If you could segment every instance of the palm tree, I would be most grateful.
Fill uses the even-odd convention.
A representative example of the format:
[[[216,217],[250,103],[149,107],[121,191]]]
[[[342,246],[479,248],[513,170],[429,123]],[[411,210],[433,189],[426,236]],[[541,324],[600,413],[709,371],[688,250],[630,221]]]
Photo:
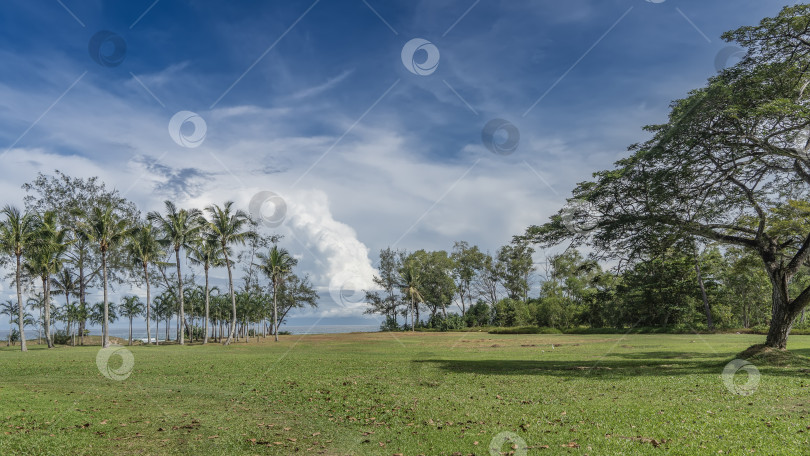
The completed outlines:
[[[8,335],[7,346],[11,345],[12,326],[14,322],[14,317],[18,315],[18,305],[13,301],[9,299],[4,302],[0,303],[0,315],[9,315],[9,330]]]
[[[0,249],[16,258],[16,284],[18,311],[18,323],[21,342],[21,351],[27,351],[24,329],[24,321],[21,285],[22,256],[27,253],[36,243],[39,217],[33,213],[22,213],[15,207],[7,205],[1,210],[6,219],[0,225]]]
[[[73,292],[77,290],[78,284],[73,270],[64,266],[55,276],[50,279],[51,287],[56,287],[56,291],[51,292],[55,294],[65,294],[65,304],[70,307],[71,303],[70,298]]]
[[[175,251],[178,286],[177,294],[179,302],[179,317],[181,324],[185,325],[183,288],[183,284],[180,263],[180,251],[183,247],[187,249],[193,244],[204,225],[204,221],[201,210],[195,209],[182,209],[178,210],[172,201],[165,201],[166,213],[165,217],[154,211],[147,214],[147,219],[157,225],[164,237],[158,241],[163,245],[172,247]],[[179,337],[179,344],[184,345],[184,338],[182,330]]]
[[[264,262],[257,266],[271,279],[273,286],[273,331],[276,343],[278,340],[278,319],[277,321],[278,312],[277,301],[279,289],[285,277],[292,269],[297,264],[297,260],[292,257],[286,249],[280,248],[274,244],[267,255],[259,254],[258,257]]]
[[[156,323],[156,345],[159,345],[158,338],[159,340],[159,321],[162,319],[167,321],[166,340],[167,342],[169,338],[168,327],[168,321],[173,313],[176,305],[176,295],[170,290],[166,290],[155,298],[153,303],[154,307],[154,315]]]
[[[130,296],[124,296],[119,307],[122,316],[129,319],[129,345],[133,345],[133,319],[142,314],[144,310],[144,306],[139,297],[132,295]]]
[[[0,315],[9,315],[9,329],[7,342],[7,346],[10,346],[12,341],[12,332],[13,334],[12,326],[14,323],[16,316],[18,319],[19,312],[17,303],[9,299],[4,302],[0,303]],[[35,326],[36,323],[34,317],[29,312],[25,311],[23,313],[23,326]]]
[[[205,302],[204,316],[205,320],[204,325],[204,335],[203,344],[208,344],[209,331],[208,322],[209,324],[210,301],[209,272],[210,267],[216,267],[224,265],[223,251],[219,242],[210,236],[206,236],[196,242],[190,251],[189,260],[195,265],[202,265],[204,269],[205,281],[205,286],[204,290]]]
[[[75,345],[75,337],[76,333],[73,331],[72,327],[74,323],[78,325],[78,323],[83,316],[81,307],[77,301],[67,302],[64,308],[64,313],[67,324],[68,329],[68,333],[70,333],[73,347]]]
[[[128,238],[131,232],[128,221],[115,213],[115,207],[109,202],[104,208],[96,207],[92,208],[90,215],[84,224],[84,233],[91,241],[96,243],[101,250],[104,316],[102,323],[103,338],[102,343],[105,348],[109,346],[109,325],[108,318],[109,310],[107,264],[107,256],[110,249],[116,247]]]
[[[228,253],[230,244],[244,244],[250,237],[256,235],[251,231],[245,229],[250,225],[251,221],[247,213],[241,210],[232,211],[233,201],[227,201],[222,208],[216,204],[208,206],[206,210],[211,216],[209,227],[213,238],[220,243],[228,273],[232,308],[232,315],[229,336],[224,345],[231,343],[235,334],[236,324],[236,299],[233,284],[232,271]]]
[[[31,275],[41,278],[43,291],[44,331],[48,348],[53,348],[50,326],[51,318],[51,295],[50,288],[51,282],[50,277],[61,270],[64,264],[64,256],[69,245],[67,241],[67,231],[58,227],[56,213],[48,210],[41,218],[37,228],[35,244],[28,254],[24,267]]]
[[[146,317],[147,345],[151,344],[150,314],[151,296],[148,268],[149,264],[155,263],[164,253],[155,235],[153,228],[151,224],[141,224],[134,232],[127,247],[128,252],[135,265],[143,269],[146,288]]]
[[[89,320],[94,324],[99,325],[103,325],[106,321],[114,323],[118,318],[117,306],[113,303],[99,302],[93,305],[92,305],[88,315]]]
[[[420,302],[424,302],[421,294],[418,289],[419,285],[418,284],[419,279],[417,274],[415,272],[412,264],[407,264],[400,273],[402,280],[401,286],[405,295],[410,297],[411,303],[411,326],[412,332],[415,331],[415,324],[414,320],[416,300]]]

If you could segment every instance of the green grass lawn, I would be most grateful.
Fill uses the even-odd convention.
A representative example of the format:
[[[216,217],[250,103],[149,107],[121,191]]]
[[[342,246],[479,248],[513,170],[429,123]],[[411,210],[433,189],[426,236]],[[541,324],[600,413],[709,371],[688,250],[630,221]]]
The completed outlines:
[[[764,340],[760,335],[495,335],[483,333],[375,334],[283,336],[282,341],[232,345],[131,347],[135,367],[127,379],[119,382],[103,376],[95,361],[100,347],[59,347],[50,351],[32,344],[26,354],[13,347],[0,346],[0,454],[104,454],[162,454],[489,455],[491,443],[508,435],[519,436],[515,450],[509,441],[501,447],[502,454],[685,454],[810,454],[810,368],[794,359],[790,366],[758,365],[761,376],[758,388],[749,396],[732,394],[721,379],[724,366],[746,347]],[[791,336],[789,348],[795,353],[810,355],[810,336]],[[113,355],[110,368],[116,369],[122,358]],[[748,374],[739,374],[736,383],[745,383]]]

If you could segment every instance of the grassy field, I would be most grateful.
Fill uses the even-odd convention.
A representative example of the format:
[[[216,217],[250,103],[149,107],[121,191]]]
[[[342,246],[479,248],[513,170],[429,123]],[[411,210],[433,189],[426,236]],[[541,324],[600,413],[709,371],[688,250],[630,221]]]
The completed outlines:
[[[133,369],[128,373],[122,357],[113,355],[107,368],[130,377],[120,381],[105,377],[96,362],[100,347],[59,347],[50,351],[33,344],[27,354],[12,347],[0,346],[0,454],[232,454],[421,455],[560,454],[810,454],[810,368],[794,358],[789,366],[757,365],[761,378],[752,395],[732,394],[720,374],[738,352],[765,338],[752,335],[504,335],[480,333],[372,334],[285,336],[282,341],[232,345],[131,347]],[[791,352],[810,356],[810,336],[791,336]],[[738,374],[737,384],[746,383],[748,374]],[[490,446],[505,443],[491,453]]]

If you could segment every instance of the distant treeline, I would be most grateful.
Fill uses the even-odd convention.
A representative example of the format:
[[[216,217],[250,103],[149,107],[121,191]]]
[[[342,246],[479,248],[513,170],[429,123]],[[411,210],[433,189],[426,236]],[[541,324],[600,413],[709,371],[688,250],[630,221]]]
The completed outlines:
[[[507,327],[537,326],[567,330],[573,328],[659,328],[679,331],[732,328],[764,328],[769,324],[771,312],[771,284],[758,256],[741,249],[710,246],[701,249],[694,243],[677,244],[634,263],[606,270],[597,261],[586,258],[573,248],[552,257],[539,269],[532,261],[533,250],[527,243],[517,240],[491,255],[465,242],[456,242],[452,251],[395,251],[389,248],[380,252],[380,275],[373,280],[382,290],[365,293],[369,312],[387,317],[381,329],[392,330],[427,328],[446,330],[488,326]],[[810,277],[805,270],[791,285],[797,293],[810,285]],[[805,322],[803,314],[798,325]]]

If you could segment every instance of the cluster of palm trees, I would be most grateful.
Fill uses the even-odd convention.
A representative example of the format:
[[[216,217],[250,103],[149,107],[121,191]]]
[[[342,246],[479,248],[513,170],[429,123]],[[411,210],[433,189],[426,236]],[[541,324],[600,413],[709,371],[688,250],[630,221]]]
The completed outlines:
[[[193,338],[193,326],[186,317],[186,301],[202,301],[202,343],[208,343],[210,335],[215,332],[226,346],[240,336],[249,337],[249,324],[267,320],[260,305],[250,305],[257,299],[249,293],[238,293],[233,289],[234,246],[242,245],[259,235],[252,228],[256,225],[244,211],[236,209],[230,201],[222,205],[212,204],[203,209],[179,209],[170,201],[165,201],[165,212],[149,212],[144,220],[127,217],[112,203],[95,206],[87,211],[72,213],[74,224],[59,223],[55,211],[23,211],[8,205],[0,212],[0,247],[6,263],[13,262],[17,300],[0,304],[1,313],[16,319],[22,351],[26,351],[25,326],[31,326],[32,318],[23,302],[23,280],[41,282],[42,292],[38,300],[44,334],[49,348],[53,347],[51,322],[55,320],[65,321],[69,333],[89,320],[101,325],[103,347],[110,346],[109,324],[118,317],[115,306],[111,305],[108,292],[110,281],[109,273],[111,255],[124,256],[145,286],[146,302],[135,296],[124,296],[117,310],[121,317],[129,318],[131,343],[133,318],[145,315],[148,345],[152,342],[151,320],[156,322],[156,335],[161,320],[168,321],[175,313],[178,318],[178,344],[184,344],[186,334]],[[70,295],[78,292],[67,266],[74,260],[65,253],[77,242],[90,243],[99,254],[102,301],[89,309],[71,300]],[[274,244],[266,252],[257,254],[261,263],[254,265],[271,280],[272,307],[272,332],[278,341],[278,290],[297,262],[286,250]],[[205,286],[185,289],[180,261],[184,257],[204,270]],[[209,270],[225,266],[228,274],[228,295],[209,285]],[[55,293],[65,294],[65,303],[57,315],[52,315],[51,289],[56,286]],[[159,270],[166,286],[165,292],[152,299],[154,271]],[[176,266],[176,282],[172,283],[165,271],[167,266]],[[222,324],[227,322],[227,332],[223,334]],[[167,262],[167,255],[171,255],[175,263]],[[243,311],[237,313],[238,300]],[[219,324],[218,329],[208,322]]]

